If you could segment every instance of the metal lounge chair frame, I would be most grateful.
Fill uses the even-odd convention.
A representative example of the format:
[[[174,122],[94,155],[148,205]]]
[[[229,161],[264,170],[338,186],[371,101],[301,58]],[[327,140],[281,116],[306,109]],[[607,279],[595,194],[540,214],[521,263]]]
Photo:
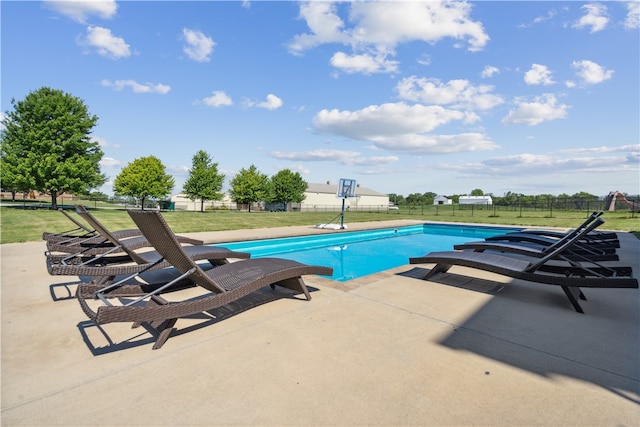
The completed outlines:
[[[98,243],[104,240],[95,229],[93,229],[82,223],[72,216],[65,210],[62,208],[58,208],[58,211],[66,217],[71,222],[76,225],[76,228],[66,231],[58,233],[48,232],[44,232],[41,238],[49,243],[54,243],[69,244],[75,242],[85,241],[90,242],[92,238],[96,239],[94,243]],[[137,229],[125,229],[111,232],[118,238],[125,238],[142,235],[138,229]],[[81,205],[75,205],[75,210]]]
[[[566,233],[555,232],[544,230],[528,230],[508,233],[486,238],[487,241],[501,241],[528,242],[545,245],[551,245],[555,243],[560,239],[567,237],[571,237],[597,218],[601,216],[603,212],[593,212],[579,227]],[[590,248],[596,248],[607,253],[614,253],[615,249],[619,248],[619,242],[615,233],[608,233],[590,232],[581,237],[580,242],[589,245]]]
[[[93,229],[90,234],[85,237],[76,237],[63,240],[47,240],[47,249],[50,253],[55,252],[75,254],[81,252],[83,256],[96,255],[106,253],[113,253],[114,244],[104,232],[106,231],[111,237],[118,240],[119,244],[127,247],[132,250],[151,246],[141,233],[139,229],[130,229],[114,231],[110,231],[102,224],[82,205],[75,205],[76,213],[84,219],[88,224],[92,225]],[[202,245],[203,241],[184,236],[178,236],[179,242],[194,245]],[[72,217],[65,211],[60,211],[66,216],[80,226],[87,230],[90,230]]]
[[[178,318],[196,314],[229,304],[268,285],[274,288],[278,285],[304,294],[308,301],[312,298],[302,278],[303,275],[315,274],[320,275],[333,275],[333,268],[309,265],[278,258],[265,258],[244,260],[227,264],[205,271],[189,257],[159,212],[151,211],[130,211],[131,216],[143,233],[159,253],[181,273],[180,277],[148,292],[139,285],[128,285],[118,283],[105,287],[93,284],[85,284],[78,287],[77,296],[83,311],[93,322],[101,324],[115,322],[133,322],[135,327],[145,323],[156,330],[157,336],[153,349],[161,348],[170,335]],[[209,292],[205,295],[177,302],[168,302],[161,294],[171,291],[182,279],[188,279]],[[137,298],[124,305],[113,305],[110,299],[133,295]],[[99,299],[102,304],[94,311],[88,304],[89,299]]]
[[[483,252],[463,251],[433,252],[422,257],[410,258],[410,264],[436,264],[422,279],[427,280],[437,274],[446,272],[453,266],[463,266],[490,272],[521,280],[543,284],[560,286],[576,311],[584,314],[584,312],[577,299],[587,300],[580,288],[587,287],[596,288],[638,288],[638,280],[632,277],[632,269],[628,267],[608,267],[594,262],[582,263],[567,259],[564,255],[576,241],[605,221],[599,218],[561,245],[541,258],[502,255]]]
[[[118,275],[133,275],[172,266],[160,253],[154,250],[135,252],[141,248],[134,245],[128,245],[116,237],[91,215],[83,209],[79,209],[78,214],[101,234],[113,247],[105,252],[93,255],[89,254],[90,250],[86,248],[72,254],[64,255],[55,255],[48,252],[45,253],[48,272],[52,275],[67,275],[90,276],[95,283],[104,284],[112,283]],[[231,259],[250,259],[250,253],[233,251],[220,246],[194,245],[182,247],[186,254],[194,261],[206,260],[214,266],[225,264]],[[144,248],[151,245],[145,236],[141,236],[145,242]],[[181,242],[176,235],[176,241]]]
[[[562,233],[557,240],[550,244],[536,243],[527,241],[493,240],[475,241],[454,245],[454,250],[473,250],[477,252],[492,251],[507,253],[512,253],[531,256],[540,258],[562,245],[599,217],[601,213],[594,212],[589,218],[576,228],[566,233]],[[607,261],[618,261],[619,257],[614,250],[603,250],[583,242],[577,242],[562,256],[575,261],[594,261],[598,262]]]

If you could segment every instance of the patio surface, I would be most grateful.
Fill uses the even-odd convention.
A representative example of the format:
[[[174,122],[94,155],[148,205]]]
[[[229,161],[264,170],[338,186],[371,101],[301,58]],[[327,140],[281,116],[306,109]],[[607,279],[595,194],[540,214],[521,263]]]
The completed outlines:
[[[178,330],[160,350],[151,350],[153,338],[144,328],[133,329],[127,324],[93,325],[87,320],[73,296],[79,277],[48,276],[43,255],[45,242],[1,245],[1,425],[6,426],[29,425],[190,426],[194,425],[351,426],[401,425],[568,426],[640,426],[640,294],[637,289],[586,289],[585,315],[575,312],[560,288],[523,282],[457,267],[433,282],[415,279],[416,270],[431,267],[409,265],[342,284],[314,276],[305,277],[313,298],[308,302],[285,291],[265,289],[229,307],[177,322]],[[191,234],[211,242],[333,231],[300,226],[277,229]],[[621,233],[620,264],[632,266],[636,275],[640,268],[640,241],[628,233]],[[405,222],[348,225],[350,230],[417,223]]]

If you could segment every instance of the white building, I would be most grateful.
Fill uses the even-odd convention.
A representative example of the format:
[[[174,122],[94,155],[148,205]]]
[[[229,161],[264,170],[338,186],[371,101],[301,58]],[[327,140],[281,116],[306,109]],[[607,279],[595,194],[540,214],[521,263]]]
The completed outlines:
[[[488,206],[492,205],[492,198],[489,196],[459,196],[459,205],[475,205]]]
[[[336,198],[337,184],[328,183],[324,184],[309,183],[305,195],[305,199],[301,204],[301,209],[306,210],[341,209],[342,205],[342,198]],[[345,209],[389,209],[389,199],[388,195],[376,192],[376,191],[357,185],[354,198],[345,198]]]
[[[440,195],[436,197],[435,196],[433,203],[435,205],[452,205],[453,201],[453,200],[444,195]]]
[[[193,201],[183,194],[179,194],[171,197],[171,201],[174,205],[174,210],[201,211],[201,200],[197,199]],[[236,203],[226,194],[224,194],[223,199],[219,201],[204,201],[204,210],[219,209],[237,209]]]

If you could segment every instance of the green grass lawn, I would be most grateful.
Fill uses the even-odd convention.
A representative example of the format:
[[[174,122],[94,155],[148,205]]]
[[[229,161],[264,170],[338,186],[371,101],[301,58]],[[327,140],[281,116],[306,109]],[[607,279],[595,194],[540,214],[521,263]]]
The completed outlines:
[[[429,206],[409,209],[405,208],[395,211],[365,212],[345,212],[345,224],[367,221],[383,221],[401,219],[411,219],[423,221],[454,222],[530,226],[540,226],[573,228],[582,222],[591,213],[586,211],[500,210],[489,209],[459,210],[449,206],[438,208]],[[262,228],[301,225],[312,225],[329,222],[337,216],[338,212],[256,212],[214,211],[212,212],[163,212],[164,217],[176,233]],[[43,231],[62,232],[74,228],[73,224],[58,211],[46,209],[25,209],[21,205],[13,207],[0,206],[0,243],[9,243],[41,240]],[[640,214],[618,211],[606,212],[603,216],[606,222],[601,229],[633,232],[638,235],[640,228]],[[110,209],[98,208],[91,211],[109,230],[115,230],[136,227],[124,209]]]

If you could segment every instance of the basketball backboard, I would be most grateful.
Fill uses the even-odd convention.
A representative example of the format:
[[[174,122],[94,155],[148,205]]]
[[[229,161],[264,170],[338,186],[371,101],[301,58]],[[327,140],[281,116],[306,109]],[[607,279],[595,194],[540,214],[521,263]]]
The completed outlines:
[[[356,185],[356,180],[352,179],[347,179],[341,178],[337,189],[336,198],[350,198],[355,197]]]

